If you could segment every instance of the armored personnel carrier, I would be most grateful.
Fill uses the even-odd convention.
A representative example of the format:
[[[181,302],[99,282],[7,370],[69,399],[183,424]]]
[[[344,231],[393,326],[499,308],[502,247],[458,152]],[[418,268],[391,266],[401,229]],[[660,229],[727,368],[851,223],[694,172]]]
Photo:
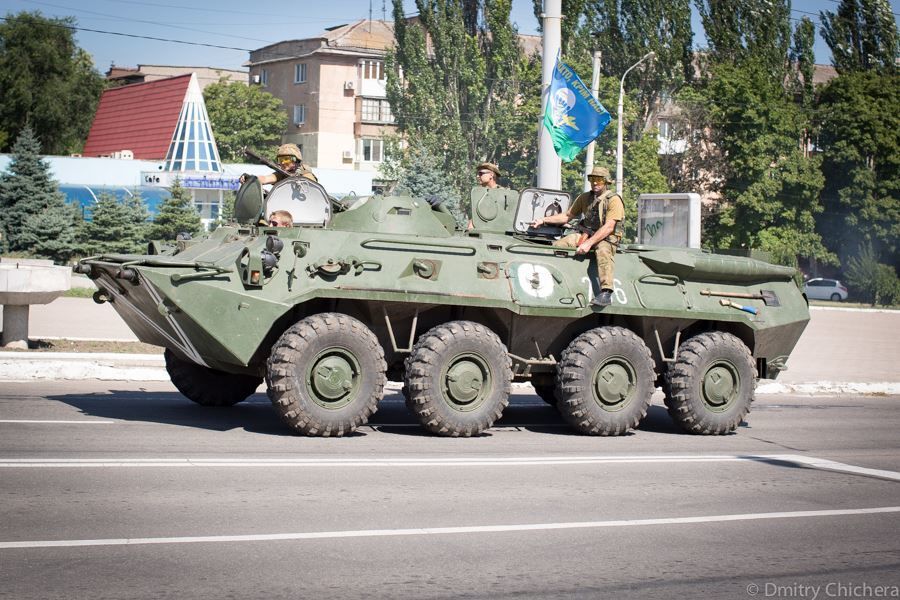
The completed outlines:
[[[686,249],[623,245],[616,258],[614,302],[608,307],[592,307],[596,276],[594,260],[550,245],[561,229],[529,227],[535,216],[568,210],[568,194],[544,189],[472,191],[473,230],[459,232],[451,215],[421,199],[400,196],[358,198],[354,203],[336,203],[317,182],[292,177],[277,183],[266,197],[252,176],[237,194],[234,222],[201,238],[151,243],[147,255],[107,255],[84,259],[74,268],[96,280],[96,302],[110,302],[142,342],[164,346],[167,369],[177,390],[201,406],[229,406],[248,398],[265,378],[270,400],[285,423],[299,434],[340,437],[363,425],[376,410],[388,378],[403,382],[407,405],[427,431],[446,436],[472,436],[489,429],[507,407],[512,381],[529,382],[579,433],[616,436],[636,427],[645,415],[657,384],[663,387],[670,416],[686,431],[700,435],[733,432],[750,410],[757,378],[775,378],[809,320],[807,302],[793,280],[794,270],[756,260]],[[281,208],[293,215],[294,227],[267,227],[264,217]]]

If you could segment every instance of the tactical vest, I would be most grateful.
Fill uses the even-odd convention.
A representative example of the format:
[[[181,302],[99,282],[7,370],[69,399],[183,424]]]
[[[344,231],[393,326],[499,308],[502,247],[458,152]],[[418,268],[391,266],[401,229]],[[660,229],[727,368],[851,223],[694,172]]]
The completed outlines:
[[[583,223],[593,232],[599,230],[606,221],[607,214],[610,200],[614,197],[619,195],[613,190],[608,190],[600,196],[594,199],[585,212]],[[621,238],[623,234],[623,225],[622,221],[618,221],[612,234]]]

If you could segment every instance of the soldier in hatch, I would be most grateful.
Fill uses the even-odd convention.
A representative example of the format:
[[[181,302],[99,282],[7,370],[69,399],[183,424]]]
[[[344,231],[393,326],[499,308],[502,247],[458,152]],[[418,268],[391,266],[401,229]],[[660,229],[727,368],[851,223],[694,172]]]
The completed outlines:
[[[301,151],[296,144],[288,143],[290,144],[282,144],[278,149],[276,157],[276,161],[281,168],[292,176],[300,176],[317,182],[317,178],[314,173],[303,164]],[[283,173],[277,171],[274,173],[258,177],[260,184],[272,184],[287,178]],[[244,183],[245,179],[245,175],[240,176],[240,183]]]
[[[593,249],[596,255],[601,293],[590,302],[594,305],[603,306],[610,305],[613,288],[614,264],[616,249],[622,237],[622,223],[624,219],[624,205],[620,196],[613,190],[608,190],[607,186],[612,182],[608,169],[596,166],[588,177],[592,189],[578,196],[567,212],[536,219],[531,225],[536,228],[545,225],[563,225],[573,219],[581,217],[584,231],[569,234],[552,243],[558,247],[577,248],[577,254],[585,254]]]

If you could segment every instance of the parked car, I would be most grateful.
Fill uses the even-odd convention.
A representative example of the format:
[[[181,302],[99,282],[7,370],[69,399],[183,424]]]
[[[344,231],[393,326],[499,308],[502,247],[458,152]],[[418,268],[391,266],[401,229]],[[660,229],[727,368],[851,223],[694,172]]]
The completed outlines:
[[[809,299],[814,299],[838,301],[843,301],[847,299],[848,295],[848,289],[838,280],[822,278],[814,278],[806,282],[804,286],[804,291]]]

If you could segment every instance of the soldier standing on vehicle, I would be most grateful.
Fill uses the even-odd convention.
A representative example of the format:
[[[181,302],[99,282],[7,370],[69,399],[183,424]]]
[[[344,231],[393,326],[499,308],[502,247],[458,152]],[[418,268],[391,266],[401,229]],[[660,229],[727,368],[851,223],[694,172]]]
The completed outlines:
[[[592,305],[605,306],[610,305],[613,289],[614,265],[616,249],[622,237],[622,223],[624,219],[624,205],[620,196],[613,190],[607,190],[607,186],[612,182],[608,169],[601,167],[595,167],[588,177],[591,187],[591,192],[585,192],[578,196],[567,212],[536,219],[530,226],[537,227],[544,225],[562,225],[573,219],[581,217],[581,231],[568,234],[553,243],[556,247],[577,248],[576,254],[585,254],[593,249],[596,255],[600,289],[600,294],[591,301]]]
[[[297,176],[304,177],[313,181],[317,182],[317,176],[303,164],[301,151],[296,144],[289,143],[281,145],[278,149],[276,161],[281,168],[292,176]],[[258,177],[259,182],[264,185],[275,183],[284,179],[289,176],[277,171],[274,173]],[[244,174],[240,178],[240,183],[244,183],[245,179]]]

